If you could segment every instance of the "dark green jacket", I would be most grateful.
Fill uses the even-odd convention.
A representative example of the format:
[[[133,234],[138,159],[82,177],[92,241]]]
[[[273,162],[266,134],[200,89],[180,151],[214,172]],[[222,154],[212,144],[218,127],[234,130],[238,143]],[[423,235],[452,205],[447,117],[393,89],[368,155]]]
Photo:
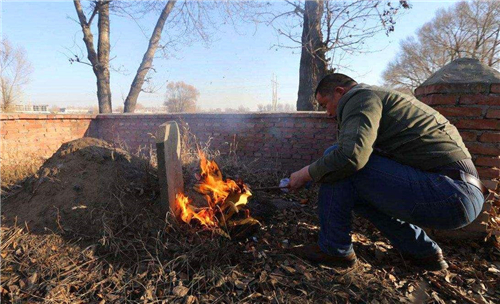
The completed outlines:
[[[309,166],[309,172],[314,181],[332,183],[351,175],[365,166],[371,154],[375,151],[400,163],[408,165],[422,170],[426,170],[460,160],[471,157],[457,130],[446,118],[430,107],[411,96],[394,91],[364,84],[358,84],[352,88],[340,99],[337,109],[337,118],[339,131],[337,144],[339,148],[322,157]]]

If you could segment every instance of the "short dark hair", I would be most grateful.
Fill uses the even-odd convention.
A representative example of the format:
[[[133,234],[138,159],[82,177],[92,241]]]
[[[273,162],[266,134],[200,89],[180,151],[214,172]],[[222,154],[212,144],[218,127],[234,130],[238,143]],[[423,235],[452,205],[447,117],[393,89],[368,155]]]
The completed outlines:
[[[326,76],[321,80],[317,86],[315,93],[315,97],[319,92],[323,97],[329,94],[333,94],[336,87],[349,87],[358,83],[355,80],[348,76],[340,73],[334,73]]]

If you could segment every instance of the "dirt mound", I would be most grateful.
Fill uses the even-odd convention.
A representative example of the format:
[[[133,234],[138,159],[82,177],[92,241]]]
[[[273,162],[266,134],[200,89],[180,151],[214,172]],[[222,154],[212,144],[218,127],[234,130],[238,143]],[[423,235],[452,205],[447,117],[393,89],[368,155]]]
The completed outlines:
[[[17,224],[21,226],[27,225],[31,232],[40,233],[49,231],[68,232],[84,236],[99,237],[138,223],[143,226],[145,217],[154,214],[152,206],[158,197],[157,181],[153,169],[147,161],[115,147],[104,141],[93,138],[83,138],[63,144],[55,154],[43,164],[36,174],[27,180],[19,192],[5,199],[2,205],[2,216],[4,223],[11,224],[17,219]]]

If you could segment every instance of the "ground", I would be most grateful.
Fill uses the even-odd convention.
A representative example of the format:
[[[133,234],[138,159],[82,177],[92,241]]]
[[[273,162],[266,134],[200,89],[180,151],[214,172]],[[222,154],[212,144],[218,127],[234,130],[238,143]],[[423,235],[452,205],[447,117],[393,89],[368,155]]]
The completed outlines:
[[[254,303],[392,303],[396,302],[461,303],[500,303],[500,246],[498,238],[470,241],[438,240],[450,265],[450,270],[436,273],[423,272],[405,263],[399,254],[371,224],[357,217],[354,222],[353,235],[354,247],[360,260],[353,269],[343,270],[313,265],[288,253],[286,248],[315,241],[319,230],[315,198],[317,187],[294,194],[255,191],[251,203],[257,208],[254,215],[261,221],[262,226],[256,233],[240,240],[231,240],[214,231],[180,223],[162,213],[158,207],[158,188],[154,164],[100,141],[86,139],[62,147],[33,177],[17,185],[12,185],[2,193],[1,296],[5,303],[45,302],[56,303],[231,303],[237,302]],[[240,162],[235,155],[225,157],[214,154],[226,176],[243,179],[253,188],[275,184],[288,173],[283,170]],[[192,159],[183,166],[187,185],[197,161]],[[278,199],[286,206],[282,209],[268,203]]]

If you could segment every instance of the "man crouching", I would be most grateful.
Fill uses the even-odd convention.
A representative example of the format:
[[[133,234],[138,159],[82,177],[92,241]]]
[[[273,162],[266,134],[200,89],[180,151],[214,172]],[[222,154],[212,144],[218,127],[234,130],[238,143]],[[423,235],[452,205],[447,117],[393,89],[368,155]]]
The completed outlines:
[[[319,207],[320,229],[318,244],[296,247],[292,253],[312,261],[332,266],[351,267],[356,260],[350,237],[352,211],[372,222],[406,258],[421,268],[432,271],[442,270],[448,267],[440,248],[420,227],[436,229],[456,229],[468,225],[480,214],[487,191],[480,181],[477,171],[457,129],[443,116],[414,97],[390,90],[358,83],[348,76],[336,73],[327,76],[320,81],[315,94],[318,103],[325,108],[328,115],[337,117],[339,131],[337,144],[327,149],[321,158],[291,175],[289,187],[297,190],[310,181],[321,183],[318,201]]]

